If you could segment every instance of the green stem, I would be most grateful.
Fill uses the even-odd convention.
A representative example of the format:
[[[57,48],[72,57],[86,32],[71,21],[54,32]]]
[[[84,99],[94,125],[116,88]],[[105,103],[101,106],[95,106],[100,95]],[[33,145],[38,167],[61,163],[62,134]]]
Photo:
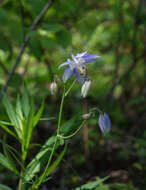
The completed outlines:
[[[66,97],[76,82],[76,79],[75,79],[67,91],[66,90],[65,97]]]
[[[64,139],[66,139],[73,137],[77,132],[78,134],[78,132],[84,125],[86,121],[87,120],[84,120],[77,130],[72,134],[67,136],[63,136],[59,135],[57,136]]]
[[[22,190],[23,186],[23,183],[22,178],[20,178],[18,188],[18,190]],[[23,159],[22,161],[22,165],[21,169],[20,176],[23,177],[24,163]]]
[[[47,176],[46,177],[47,171],[48,169],[52,160],[56,147],[59,135],[60,128],[62,115],[63,106],[64,102],[65,94],[65,86],[64,84],[64,89],[62,98],[60,107],[59,116],[58,122],[57,133],[54,145],[53,146],[49,159],[47,164],[45,170],[41,176],[40,176],[38,184],[32,186],[32,190],[33,188],[34,187],[39,187],[40,184],[41,186],[41,184]]]

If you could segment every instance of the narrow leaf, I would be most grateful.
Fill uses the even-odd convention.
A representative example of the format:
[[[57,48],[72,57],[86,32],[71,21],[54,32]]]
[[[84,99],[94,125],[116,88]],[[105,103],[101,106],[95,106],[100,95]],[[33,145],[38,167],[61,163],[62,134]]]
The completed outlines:
[[[13,124],[16,131],[20,139],[21,139],[22,135],[19,123],[17,116],[17,115],[14,110],[11,104],[8,99],[7,95],[5,93],[3,97],[3,102],[7,113],[12,124]]]
[[[7,160],[7,156],[6,158],[1,152],[0,155],[0,164],[6,168],[12,171],[17,175],[19,173],[16,173],[14,169],[13,169],[9,163],[8,158]]]
[[[21,103],[19,95],[17,97],[16,108],[16,112],[21,120],[23,120],[23,116]]]
[[[62,159],[66,151],[67,147],[66,143],[65,146],[63,150],[58,156],[57,158],[53,163],[48,169],[46,172],[46,176],[49,176],[47,175],[51,174],[52,171],[58,166]]]
[[[50,117],[46,118],[40,118],[40,121],[47,121],[55,119],[55,117]]]
[[[33,125],[34,109],[34,105],[32,102],[31,107],[31,109],[30,110],[27,119],[26,117],[26,121],[24,126],[24,130],[23,143],[24,141],[23,148],[23,159],[27,158],[26,157],[30,142],[32,134],[33,129]]]
[[[0,122],[0,126],[8,133],[14,137],[19,141],[19,138],[14,134],[16,133],[14,133],[6,126],[1,123]]]
[[[0,190],[14,190],[10,188],[11,187],[5,186],[7,185],[0,184]]]
[[[14,126],[12,123],[0,120],[0,123],[5,124],[3,125]]]
[[[14,172],[18,174],[19,173],[16,168],[12,158],[8,150],[7,145],[5,141],[5,138],[2,142],[2,146],[3,146],[4,153],[10,166]]]
[[[74,189],[72,190],[90,190],[95,188],[107,179],[110,177],[108,176],[105,177],[101,179],[95,180],[97,181],[90,182],[81,186]]]
[[[33,126],[34,127],[35,127],[40,119],[41,116],[44,109],[44,101],[43,101],[40,108],[37,113],[36,116],[35,114],[33,121],[34,119]]]
[[[24,92],[22,98],[22,108],[25,116],[27,119],[28,113],[29,115],[30,108],[29,99],[27,90],[24,86]]]
[[[24,176],[24,181],[30,181],[35,175],[36,174],[38,173],[47,161],[50,155],[50,153],[52,149],[52,147],[56,139],[56,137],[54,136],[50,138],[49,138],[47,142],[43,145],[40,151],[28,165],[25,171]]]

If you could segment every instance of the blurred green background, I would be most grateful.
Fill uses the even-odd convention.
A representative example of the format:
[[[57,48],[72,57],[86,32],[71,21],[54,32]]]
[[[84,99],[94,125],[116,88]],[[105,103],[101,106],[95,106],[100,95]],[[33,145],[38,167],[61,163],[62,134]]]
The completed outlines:
[[[44,97],[45,105],[44,117],[55,117],[55,120],[40,122],[33,136],[32,142],[42,144],[52,135],[56,128],[56,123],[62,91],[61,84],[61,77],[64,69],[58,70],[58,66],[69,58],[71,53],[80,53],[86,51],[91,54],[99,54],[101,58],[87,65],[89,78],[93,80],[92,88],[87,98],[83,100],[80,95],[81,84],[76,84],[66,100],[63,115],[62,130],[66,129],[71,131],[75,129],[77,124],[81,117],[82,113],[87,113],[90,108],[98,106],[109,114],[112,122],[112,132],[107,136],[102,136],[98,124],[98,115],[89,121],[87,125],[82,129],[78,135],[68,141],[69,144],[67,152],[61,166],[54,173],[51,180],[46,183],[46,187],[53,190],[58,189],[71,189],[88,181],[93,180],[97,177],[112,176],[97,190],[137,190],[146,189],[146,84],[146,0],[104,0],[100,1],[94,0],[62,0],[54,1],[40,23],[34,31],[30,31],[30,27],[45,5],[49,1],[45,0],[0,0],[0,88],[4,86],[10,71],[18,55],[26,34],[30,34],[30,40],[23,54],[19,64],[8,85],[7,92],[12,102],[15,101],[17,93],[23,93],[23,84],[26,83],[30,96],[34,97],[36,104],[36,110]],[[12,174],[1,166],[1,170],[0,181],[14,188],[17,180]],[[52,97],[49,89],[50,83],[55,79],[59,87],[57,95]],[[1,102],[0,107],[1,120],[8,120]],[[8,143],[15,147],[20,148],[11,137],[7,137]],[[37,148],[32,148],[32,154],[28,156],[31,160],[38,150]],[[1,139],[5,132],[0,128],[0,133]]]

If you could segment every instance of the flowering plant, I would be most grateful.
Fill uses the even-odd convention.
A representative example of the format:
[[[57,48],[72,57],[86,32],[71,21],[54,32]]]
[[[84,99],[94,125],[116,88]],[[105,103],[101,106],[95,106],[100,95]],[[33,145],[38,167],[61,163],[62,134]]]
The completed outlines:
[[[83,115],[81,124],[77,128],[73,133],[67,136],[63,135],[60,130],[62,123],[62,117],[63,109],[65,98],[71,90],[76,81],[77,81],[82,85],[81,90],[81,95],[84,99],[86,97],[91,86],[91,80],[88,79],[87,74],[87,69],[85,63],[91,62],[95,60],[101,56],[93,54],[89,54],[86,52],[82,53],[78,53],[76,56],[72,55],[72,60],[68,59],[67,58],[67,62],[63,63],[59,67],[67,66],[64,72],[62,77],[63,83],[63,92],[60,107],[57,125],[57,129],[55,135],[49,138],[46,142],[41,148],[34,158],[27,164],[27,157],[30,150],[31,142],[31,138],[34,130],[37,124],[41,118],[43,112],[44,106],[44,101],[36,114],[35,111],[33,101],[30,100],[26,88],[21,99],[18,95],[16,106],[17,107],[13,107],[8,98],[6,94],[4,94],[3,102],[10,121],[11,122],[0,121],[0,126],[8,133],[12,136],[20,143],[21,147],[21,151],[18,155],[16,150],[7,144],[5,140],[1,141],[4,150],[4,154],[0,153],[0,162],[4,167],[8,169],[20,178],[19,179],[18,190],[31,190],[38,189],[48,178],[61,161],[66,151],[67,146],[64,140],[73,137],[84,125],[91,116],[97,111],[99,112],[99,119],[98,123],[101,130],[104,135],[105,135],[110,131],[111,127],[111,123],[108,115],[97,108],[92,109],[90,112]],[[58,86],[55,81],[50,84],[50,90],[52,95],[56,95]],[[76,78],[67,90],[66,84],[73,74]],[[63,149],[54,161],[56,149],[57,150],[60,145],[64,145]],[[15,162],[12,160],[15,159],[20,165],[19,171],[17,168]],[[0,188],[11,189],[1,184],[0,184]]]

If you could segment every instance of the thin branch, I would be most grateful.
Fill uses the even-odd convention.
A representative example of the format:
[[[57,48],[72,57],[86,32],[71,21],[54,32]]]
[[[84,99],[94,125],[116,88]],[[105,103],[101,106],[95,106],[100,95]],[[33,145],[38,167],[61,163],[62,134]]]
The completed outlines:
[[[35,30],[35,29],[40,22],[47,11],[50,7],[53,2],[53,0],[50,0],[44,7],[36,19],[35,19],[30,28],[30,30],[27,35],[26,35],[23,43],[21,47],[18,55],[14,64],[11,69],[9,73],[9,75],[4,86],[3,85],[2,91],[7,91],[8,85],[18,65],[20,61],[24,51],[30,39],[30,32],[34,30]],[[2,96],[2,92],[0,95],[0,99]]]

